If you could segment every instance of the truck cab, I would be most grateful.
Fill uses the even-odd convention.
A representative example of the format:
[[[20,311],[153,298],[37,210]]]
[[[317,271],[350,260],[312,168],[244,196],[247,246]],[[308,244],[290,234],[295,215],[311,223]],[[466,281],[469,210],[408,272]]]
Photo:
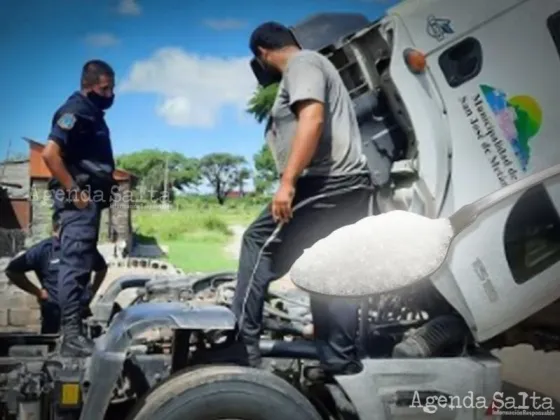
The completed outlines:
[[[427,208],[436,211],[428,216],[445,216],[497,189],[558,163],[560,154],[555,137],[560,128],[556,103],[560,90],[554,79],[560,70],[560,2],[555,0],[539,2],[525,0],[464,3],[465,2],[434,1],[408,1],[390,10],[385,31],[392,30],[394,42],[393,58],[405,54],[408,48],[420,51],[426,58],[426,70],[423,75],[414,75],[403,60],[393,59],[389,70],[409,113],[415,133],[417,172],[425,185]],[[560,217],[560,181],[554,180],[530,190],[493,211],[458,240],[444,270],[432,280],[441,293],[455,306],[469,323],[477,341],[483,342],[509,329],[560,298]],[[423,104],[413,98],[420,94],[425,91]],[[430,131],[436,126],[438,133]]]
[[[430,217],[444,217],[491,192],[560,161],[560,152],[555,137],[560,128],[560,117],[556,104],[560,91],[556,76],[560,70],[560,0],[543,0],[508,0],[463,2],[438,0],[407,0],[393,7],[375,23],[357,15],[332,14],[315,16],[293,28],[294,36],[303,48],[316,49],[328,57],[338,69],[353,99],[362,131],[364,149],[374,181],[378,186],[377,203],[381,212],[397,209],[415,212]],[[457,241],[445,266],[431,281],[448,302],[463,316],[478,342],[484,342],[506,331],[559,299],[560,255],[560,181],[554,180],[516,197],[488,214]],[[309,34],[322,25],[332,27],[322,45]]]

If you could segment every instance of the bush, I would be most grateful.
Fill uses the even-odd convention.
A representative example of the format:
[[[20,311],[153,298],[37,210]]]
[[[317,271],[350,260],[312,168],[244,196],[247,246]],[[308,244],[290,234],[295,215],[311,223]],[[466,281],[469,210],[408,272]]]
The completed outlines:
[[[152,237],[160,241],[171,241],[183,239],[186,234],[191,238],[194,234],[198,239],[202,236],[215,238],[231,236],[230,225],[248,225],[256,216],[270,199],[265,197],[251,196],[228,199],[223,205],[219,205],[215,197],[211,196],[193,196],[176,197],[171,210],[138,209],[133,211],[133,225],[137,233],[145,237]]]
[[[176,240],[186,234],[207,231],[218,233],[225,235],[232,235],[226,222],[215,214],[211,213],[202,213],[198,211],[175,210],[165,211],[153,211],[139,210],[134,215],[134,225],[138,233],[144,236],[157,238],[159,240],[169,241]]]
[[[229,236],[229,235],[233,234],[232,233],[225,221],[213,214],[207,216],[207,217],[203,219],[203,226],[206,230],[215,232],[219,232]]]
[[[262,207],[270,202],[271,198],[267,196],[249,194],[244,197],[226,199],[224,205],[220,206],[214,196],[210,195],[196,195],[177,197],[174,202],[175,207],[179,209],[198,209],[202,210],[212,209],[218,212],[222,212],[225,210],[240,210],[253,209],[255,206]]]

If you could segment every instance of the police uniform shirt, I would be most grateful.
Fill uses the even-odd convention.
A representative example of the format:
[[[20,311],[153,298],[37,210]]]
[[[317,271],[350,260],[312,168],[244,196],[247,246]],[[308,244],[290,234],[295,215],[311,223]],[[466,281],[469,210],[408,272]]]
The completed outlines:
[[[105,113],[100,109],[81,92],[74,92],[67,100],[54,114],[49,139],[57,143],[63,152],[63,158],[73,176],[78,175],[72,171],[72,167],[86,161],[94,162],[98,165],[109,175],[114,171],[115,165],[110,137],[110,132],[104,117]]]
[[[26,251],[21,253],[12,260],[7,267],[6,271],[22,273],[34,271],[43,289],[47,291],[50,302],[57,302],[58,292],[58,270],[60,259],[60,243],[57,237],[51,237],[40,242],[32,246]],[[99,272],[107,269],[107,265],[102,255],[98,252],[96,252],[94,271]],[[86,303],[91,299],[91,291],[89,285],[87,290],[82,297],[82,301]]]

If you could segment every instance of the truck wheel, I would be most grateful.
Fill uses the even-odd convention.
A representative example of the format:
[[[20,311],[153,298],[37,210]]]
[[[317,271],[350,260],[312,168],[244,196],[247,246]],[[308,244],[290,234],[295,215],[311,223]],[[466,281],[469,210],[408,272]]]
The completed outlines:
[[[131,414],[128,420],[185,420],[217,420],[221,419],[244,420],[323,420],[311,403],[297,390],[284,380],[267,371],[238,366],[206,366],[172,377],[150,392],[141,400]]]

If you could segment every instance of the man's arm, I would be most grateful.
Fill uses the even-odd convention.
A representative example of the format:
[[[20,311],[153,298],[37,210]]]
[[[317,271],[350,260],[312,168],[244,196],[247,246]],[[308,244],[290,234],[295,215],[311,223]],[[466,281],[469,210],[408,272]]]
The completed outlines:
[[[12,259],[5,270],[6,275],[11,282],[18,287],[26,292],[40,299],[43,291],[27,278],[26,272],[34,270],[37,265],[37,260],[39,256],[39,251],[37,248],[33,247],[26,252],[22,252]]]
[[[42,153],[42,157],[46,165],[51,172],[54,178],[58,180],[65,190],[70,191],[74,186],[74,180],[65,166],[62,158],[76,129],[77,120],[75,115],[71,113],[64,113],[60,116],[55,117],[56,120],[52,126],[48,141]]]
[[[96,255],[96,260],[94,266],[94,273],[93,282],[91,290],[92,294],[92,298],[96,294],[99,288],[104,280],[106,276],[108,267],[105,260],[101,254],[97,250]]]
[[[326,91],[326,82],[324,72],[315,64],[303,59],[296,58],[297,61],[292,64],[285,75],[285,84],[290,100],[290,105],[298,120],[296,132],[291,144],[291,148],[287,164],[283,173],[281,182],[294,186],[302,171],[307,168],[316,152],[323,129],[324,119],[324,107]]]

